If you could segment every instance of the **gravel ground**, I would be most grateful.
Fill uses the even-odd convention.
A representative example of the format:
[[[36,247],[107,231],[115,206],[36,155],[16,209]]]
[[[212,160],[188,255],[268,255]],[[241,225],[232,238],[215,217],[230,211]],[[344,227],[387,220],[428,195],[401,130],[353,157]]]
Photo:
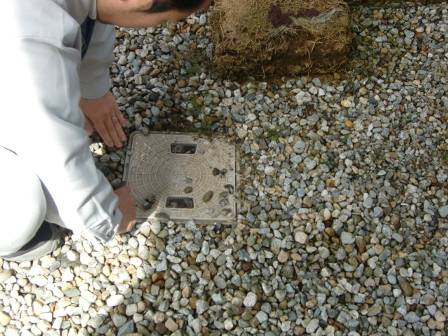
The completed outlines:
[[[446,4],[419,7],[408,5],[386,9],[358,8],[354,10],[353,30],[357,33],[352,63],[344,73],[328,79],[299,78],[269,84],[253,80],[241,83],[219,79],[207,67],[203,57],[211,53],[206,14],[175,26],[145,30],[120,30],[116,52],[117,62],[113,65],[114,92],[129,120],[128,131],[179,130],[226,133],[237,140],[241,154],[241,207],[238,226],[199,227],[192,222],[180,225],[171,222],[143,223],[133,234],[117,238],[106,246],[93,246],[71,237],[60,250],[38,262],[15,264],[0,260],[0,335],[126,335],[133,332],[143,335],[448,335],[448,187],[448,12]],[[96,144],[97,162],[114,185],[120,183],[125,151],[108,151]]]

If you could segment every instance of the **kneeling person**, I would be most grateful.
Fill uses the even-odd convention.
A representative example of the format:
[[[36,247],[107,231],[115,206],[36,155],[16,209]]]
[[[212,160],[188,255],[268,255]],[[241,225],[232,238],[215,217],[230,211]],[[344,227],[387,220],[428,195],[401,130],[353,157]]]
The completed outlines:
[[[102,173],[97,170],[89,149],[89,133],[96,131],[108,146],[121,147],[126,139],[123,129],[124,119],[110,90],[109,67],[113,57],[114,39],[114,25],[125,27],[152,27],[167,21],[174,22],[191,15],[194,11],[207,8],[211,0],[15,0],[4,3],[0,16],[0,26],[6,31],[4,44],[9,48],[8,53],[0,53],[0,63],[9,65],[2,70],[0,89],[3,105],[0,126],[0,177],[3,181],[0,196],[2,219],[0,226],[0,256],[8,260],[21,261],[36,259],[55,250],[60,240],[62,227],[88,238],[108,242],[116,234],[130,231],[135,224],[135,203],[128,188],[124,187],[114,191]]]

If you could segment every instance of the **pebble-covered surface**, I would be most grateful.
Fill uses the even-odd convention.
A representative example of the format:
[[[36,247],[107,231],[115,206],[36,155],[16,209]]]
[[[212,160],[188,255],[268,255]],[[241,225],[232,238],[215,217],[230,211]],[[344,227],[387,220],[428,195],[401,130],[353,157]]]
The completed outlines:
[[[448,327],[448,11],[446,4],[418,7],[411,4],[384,9],[358,8],[354,10],[353,29],[356,34],[352,63],[346,71],[331,79],[303,78],[276,81],[274,85],[252,80],[242,83],[219,79],[205,64],[203,56],[212,53],[206,15],[198,15],[179,25],[147,30],[119,30],[115,62],[112,68],[115,96],[129,120],[128,131],[171,130],[197,130],[205,133],[218,132],[234,137],[240,149],[241,182],[239,223],[233,227],[218,225],[203,228],[190,221],[182,225],[167,221],[142,224],[131,234],[117,238],[106,246],[92,246],[78,239],[68,239],[63,247],[39,261],[16,264],[0,260],[0,335],[7,335],[293,335],[447,335]],[[108,151],[96,144],[99,165],[114,185],[120,183],[125,151]]]

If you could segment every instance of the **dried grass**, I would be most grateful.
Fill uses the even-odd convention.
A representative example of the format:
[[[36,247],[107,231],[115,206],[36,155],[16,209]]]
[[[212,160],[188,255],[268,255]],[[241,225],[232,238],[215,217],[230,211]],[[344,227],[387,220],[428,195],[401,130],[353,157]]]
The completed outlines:
[[[306,0],[302,1],[288,0],[267,1],[263,0],[218,0],[215,4],[211,19],[211,24],[215,48],[213,62],[216,69],[224,75],[278,76],[317,73],[326,73],[334,71],[347,62],[351,40],[351,34],[349,24],[349,10],[344,1],[336,0]],[[277,12],[277,16],[272,15],[273,10]]]

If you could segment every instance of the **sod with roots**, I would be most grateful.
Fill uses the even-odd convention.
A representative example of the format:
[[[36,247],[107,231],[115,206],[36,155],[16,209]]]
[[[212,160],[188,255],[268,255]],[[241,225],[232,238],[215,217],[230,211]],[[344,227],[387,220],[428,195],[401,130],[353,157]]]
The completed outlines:
[[[302,1],[286,0],[275,1],[253,0],[221,0],[215,2],[211,20],[211,26],[215,48],[213,58],[213,63],[216,70],[225,75],[251,75],[255,77],[291,75],[311,73],[327,73],[335,71],[347,62],[351,43],[350,18],[348,6],[343,1],[335,0]]]

